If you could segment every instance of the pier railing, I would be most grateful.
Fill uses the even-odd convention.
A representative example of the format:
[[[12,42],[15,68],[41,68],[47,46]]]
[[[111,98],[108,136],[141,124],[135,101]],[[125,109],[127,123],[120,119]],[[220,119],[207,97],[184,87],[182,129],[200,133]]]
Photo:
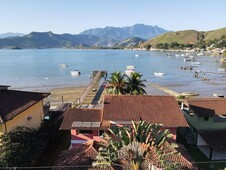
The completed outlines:
[[[79,103],[82,104],[89,93],[100,78],[101,76],[101,71],[98,71],[98,72],[93,79],[89,84],[88,87],[87,87],[82,95],[79,100],[80,100]]]

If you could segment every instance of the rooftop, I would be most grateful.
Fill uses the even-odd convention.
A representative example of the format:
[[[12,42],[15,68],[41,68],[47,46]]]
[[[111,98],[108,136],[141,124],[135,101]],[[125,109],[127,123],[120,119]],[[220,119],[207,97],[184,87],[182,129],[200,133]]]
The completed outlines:
[[[163,124],[164,127],[171,127],[188,126],[188,125],[177,103],[176,99],[172,96],[154,96],[146,95],[138,96],[140,95],[134,96],[130,95],[126,96],[108,95],[110,96],[105,96],[104,103],[104,109],[103,120],[110,120],[114,122],[122,122],[134,120],[139,121],[141,117],[143,120],[148,121],[152,123]]]
[[[50,95],[50,93],[44,93],[28,92],[22,91],[10,90],[2,89],[4,90],[0,90],[0,116],[3,122],[6,122],[19,114],[33,105],[40,101],[46,97]]]
[[[226,99],[224,98],[192,98],[194,99],[189,99],[188,102],[190,109],[194,111],[196,115],[203,116],[220,115],[226,115],[226,107],[223,106],[226,106]]]

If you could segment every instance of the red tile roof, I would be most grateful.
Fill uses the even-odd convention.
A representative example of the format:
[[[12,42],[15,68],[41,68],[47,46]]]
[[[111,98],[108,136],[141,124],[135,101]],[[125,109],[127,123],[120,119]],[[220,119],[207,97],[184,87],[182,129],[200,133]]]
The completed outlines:
[[[196,114],[200,116],[204,116],[217,115],[222,115],[226,114],[226,99],[224,98],[192,98],[194,99],[189,99],[188,102],[189,106],[195,113]]]
[[[33,105],[42,100],[46,97],[50,95],[50,93],[42,93],[30,92],[11,90],[0,90],[0,118],[4,121],[2,122],[6,122],[19,114]]]
[[[55,163],[56,164],[54,165],[58,167],[54,169],[71,169],[90,170],[94,169],[97,170],[105,170],[103,169],[109,170],[113,170],[113,168],[93,168],[92,166],[92,162],[95,160],[98,153],[94,147],[94,141],[92,141],[86,142],[88,143],[78,145],[68,150],[62,152],[58,158]]]
[[[119,121],[130,121],[132,120],[139,121],[140,117],[144,120],[153,123],[163,124],[164,127],[179,127],[179,126],[183,127],[188,125],[174,97],[170,96],[150,96],[146,95],[138,96],[140,95],[134,96],[131,95],[125,96],[110,95],[112,96],[105,96],[104,103],[104,109],[103,120],[108,120],[116,122]]]
[[[102,113],[103,113],[102,109],[87,109],[81,108],[83,109],[69,109],[66,113],[64,117],[64,119],[61,125],[60,129],[65,130],[70,130],[73,122],[75,121],[79,122],[101,122],[102,120]]]

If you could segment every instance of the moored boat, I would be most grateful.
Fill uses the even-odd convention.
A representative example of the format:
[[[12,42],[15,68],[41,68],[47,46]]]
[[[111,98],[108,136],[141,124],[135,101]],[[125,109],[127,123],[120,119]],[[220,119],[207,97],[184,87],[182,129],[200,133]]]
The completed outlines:
[[[165,73],[161,72],[154,72],[154,75],[157,76],[161,76],[161,77],[165,75]]]
[[[213,93],[213,96],[216,97],[220,98],[224,98],[224,95],[223,94]]]
[[[72,76],[78,76],[82,73],[78,70],[74,70],[70,71]]]
[[[133,73],[135,72],[135,67],[133,65],[129,65],[127,66],[126,67],[125,73],[128,77],[129,76]]]
[[[69,66],[65,64],[64,64],[59,64],[60,69],[61,68],[65,68]]]

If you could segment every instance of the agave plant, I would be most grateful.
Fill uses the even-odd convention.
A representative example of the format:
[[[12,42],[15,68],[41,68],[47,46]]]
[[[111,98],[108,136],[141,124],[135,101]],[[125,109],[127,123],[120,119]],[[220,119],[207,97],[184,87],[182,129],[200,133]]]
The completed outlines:
[[[164,130],[161,125],[156,124],[152,124],[141,120],[137,123],[134,121],[132,121],[132,127],[124,126],[119,127],[115,127],[109,130],[109,134],[105,134],[104,137],[105,141],[100,148],[98,153],[97,160],[93,164],[94,166],[99,167],[103,167],[112,166],[116,165],[124,168],[125,169],[131,169],[135,170],[142,169],[146,169],[150,163],[157,163],[152,160],[158,160],[159,166],[168,169],[168,167],[172,168],[172,165],[176,170],[176,164],[169,159],[171,155],[175,156],[177,153],[175,149],[178,146],[175,144],[170,144],[166,141],[172,137],[172,133],[171,135],[168,130]]]

